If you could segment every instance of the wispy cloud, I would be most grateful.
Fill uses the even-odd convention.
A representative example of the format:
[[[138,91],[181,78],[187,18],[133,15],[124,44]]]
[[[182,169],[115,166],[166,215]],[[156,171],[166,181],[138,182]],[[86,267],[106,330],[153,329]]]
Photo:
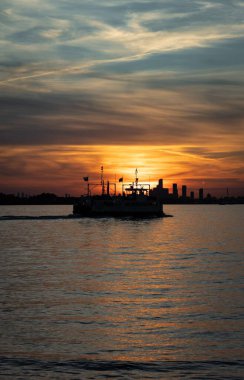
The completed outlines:
[[[179,7],[175,1],[173,5],[177,11],[172,11],[172,4],[165,2],[163,7],[161,3],[154,3],[151,10],[140,12],[140,3],[132,10],[128,9],[126,4],[122,7],[123,23],[116,25],[112,16],[110,21],[106,18],[96,17],[96,13],[89,13],[91,9],[83,4],[83,14],[76,14],[72,4],[68,7],[61,2],[60,8],[55,9],[51,2],[46,1],[39,6],[39,12],[35,13],[35,8],[31,7],[29,2],[21,2],[21,6],[16,3],[12,2],[13,7],[3,9],[1,13],[9,18],[9,23],[5,25],[2,42],[2,49],[13,55],[23,59],[35,60],[35,55],[42,68],[41,72],[29,72],[29,76],[20,76],[17,72],[15,77],[5,77],[0,84],[5,84],[14,81],[52,75],[57,72],[62,75],[89,67],[93,68],[101,64],[117,63],[135,60],[139,61],[150,55],[159,53],[211,46],[212,45],[228,39],[240,38],[244,36],[244,25],[239,22],[233,22],[232,17],[227,19],[220,16],[212,23],[200,18],[198,24],[190,18],[201,15],[204,10],[214,7],[223,7],[223,16],[230,5],[225,7],[219,3],[211,4],[207,2],[194,2],[191,6]],[[73,54],[60,57],[59,53],[62,48],[66,50],[73,48]],[[111,16],[116,11],[117,7],[113,2],[110,6]],[[83,56],[81,61],[77,61],[81,50],[85,50],[87,54]],[[45,65],[49,63],[53,61],[53,70],[46,70]],[[157,31],[153,29],[154,22],[161,22]],[[182,24],[178,24],[177,18],[188,19]],[[168,19],[174,27],[169,27],[163,22]],[[98,8],[103,16],[104,7],[99,4]],[[80,8],[77,2],[73,2],[73,6]],[[238,17],[237,8],[234,14]],[[72,59],[75,60],[75,65],[72,64]],[[40,58],[42,53],[44,60]]]

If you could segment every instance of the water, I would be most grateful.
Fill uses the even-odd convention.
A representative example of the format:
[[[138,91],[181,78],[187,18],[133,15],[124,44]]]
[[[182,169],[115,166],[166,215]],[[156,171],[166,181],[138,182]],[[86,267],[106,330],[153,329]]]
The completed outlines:
[[[61,216],[71,214],[71,206],[1,206],[0,215],[59,215],[60,219],[0,220],[1,255],[0,260],[1,339],[0,356],[0,373],[3,378],[20,379],[34,378],[55,379],[102,379],[106,378],[129,379],[244,379],[244,340],[243,243],[244,205],[238,205],[175,205],[165,206],[165,213],[174,214],[174,218],[152,219],[66,219]]]

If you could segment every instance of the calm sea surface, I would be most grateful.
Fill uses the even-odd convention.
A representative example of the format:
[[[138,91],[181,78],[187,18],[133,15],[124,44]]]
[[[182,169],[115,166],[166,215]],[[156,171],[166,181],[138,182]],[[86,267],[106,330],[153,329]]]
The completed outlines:
[[[0,220],[1,253],[0,257],[1,305],[0,376],[5,379],[102,379],[106,378],[129,379],[244,379],[244,230],[244,205],[176,205],[165,206],[165,213],[174,214],[174,218],[145,219],[141,220],[107,218],[61,219],[9,220]],[[0,216],[7,215],[66,215],[72,212],[71,206],[0,206]]]

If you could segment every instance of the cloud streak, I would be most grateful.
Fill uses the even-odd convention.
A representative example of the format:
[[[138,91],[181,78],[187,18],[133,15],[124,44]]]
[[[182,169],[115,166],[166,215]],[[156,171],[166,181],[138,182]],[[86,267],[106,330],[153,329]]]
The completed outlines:
[[[207,47],[226,40],[244,37],[244,24],[233,22],[228,22],[228,28],[225,21],[220,16],[217,23],[202,22],[201,17],[198,25],[189,17],[201,15],[204,10],[214,7],[221,7],[221,3],[211,4],[204,2],[196,2],[189,7],[189,11],[185,12],[186,7],[180,8],[176,1],[173,7],[179,8],[179,12],[173,12],[167,1],[163,5],[157,2],[152,5],[156,10],[140,12],[140,2],[137,9],[133,11],[126,11],[127,7],[122,8],[124,15],[124,23],[118,26],[113,23],[113,17],[109,20],[93,16],[79,15],[72,12],[72,6],[67,8],[61,1],[61,7],[57,11],[57,15],[53,16],[54,9],[50,2],[46,1],[42,5],[37,17],[34,11],[29,11],[28,2],[22,2],[22,8],[12,1],[15,7],[1,10],[2,15],[8,16],[11,26],[6,26],[5,37],[2,41],[2,47],[11,53],[15,49],[20,56],[25,52],[28,56],[31,52],[35,52],[40,62],[39,53],[50,55],[56,66],[53,70],[45,70],[43,64],[43,70],[36,72],[31,72],[27,75],[22,76],[18,74],[14,77],[4,78],[0,83],[5,85],[11,82],[59,74],[65,76],[65,74],[95,68],[100,65],[141,60],[146,56],[164,52],[177,51],[199,47]],[[74,65],[70,64],[70,55],[60,60],[58,54],[61,48],[65,49],[73,48],[73,55],[76,60],[75,52],[85,49],[88,53],[88,57],[83,57],[82,61]],[[189,25],[186,23],[178,25],[177,18],[189,19]],[[152,27],[156,21],[161,21],[160,28],[155,31]],[[112,16],[118,8],[114,3],[110,7]],[[174,26],[170,28],[163,23],[169,19]],[[82,10],[84,14],[90,10],[85,5]],[[99,49],[104,53],[97,59]],[[105,7],[99,7],[101,11],[107,8],[105,3]],[[75,1],[73,6],[80,7]],[[20,29],[16,29],[15,21]],[[237,18],[238,13],[236,8],[235,13]],[[24,27],[28,22],[29,28]],[[51,14],[47,17],[47,12]],[[65,64],[69,60],[69,65]],[[28,10],[27,14],[23,12]]]

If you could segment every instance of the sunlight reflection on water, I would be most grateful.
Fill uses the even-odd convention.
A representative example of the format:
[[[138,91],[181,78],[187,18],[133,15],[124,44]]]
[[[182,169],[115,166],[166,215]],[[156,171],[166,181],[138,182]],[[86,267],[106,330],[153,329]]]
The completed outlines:
[[[140,363],[176,362],[235,361],[243,359],[243,251],[242,225],[244,217],[243,206],[200,206],[165,206],[165,211],[174,215],[174,218],[142,220],[104,219],[11,221],[0,221],[1,243],[1,356],[7,360],[20,358],[47,361],[57,360],[114,361]],[[70,206],[10,206],[1,209],[1,215],[42,215],[63,215],[71,213]],[[8,371],[14,371],[14,364],[7,363]],[[243,364],[237,363],[238,372]]]

